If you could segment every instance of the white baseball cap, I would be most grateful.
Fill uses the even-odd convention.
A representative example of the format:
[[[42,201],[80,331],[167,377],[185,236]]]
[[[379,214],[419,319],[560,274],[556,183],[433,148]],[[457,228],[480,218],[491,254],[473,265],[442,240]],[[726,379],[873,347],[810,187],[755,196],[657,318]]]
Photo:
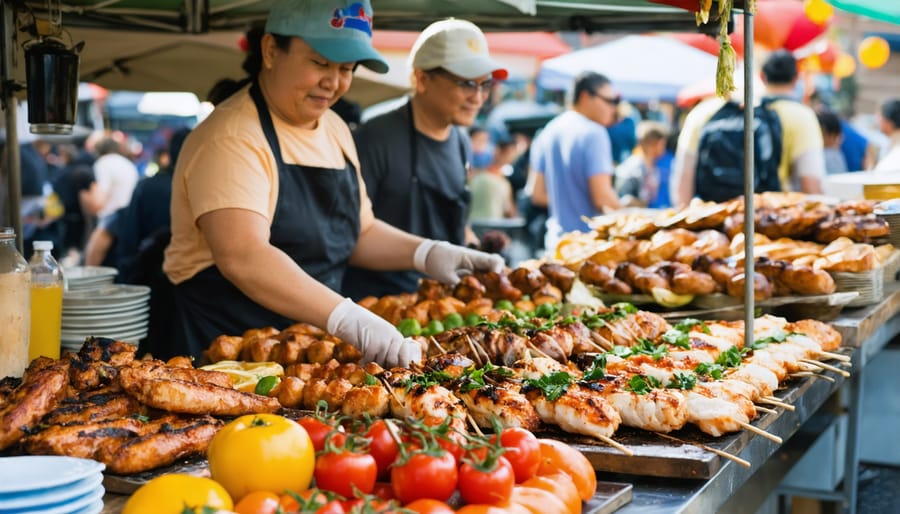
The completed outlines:
[[[463,78],[471,79],[490,74],[495,79],[502,80],[508,77],[508,71],[490,58],[486,37],[476,25],[468,21],[457,19],[446,19],[431,24],[420,34],[413,46],[410,56],[410,66],[414,69],[431,70],[437,68],[442,68]]]

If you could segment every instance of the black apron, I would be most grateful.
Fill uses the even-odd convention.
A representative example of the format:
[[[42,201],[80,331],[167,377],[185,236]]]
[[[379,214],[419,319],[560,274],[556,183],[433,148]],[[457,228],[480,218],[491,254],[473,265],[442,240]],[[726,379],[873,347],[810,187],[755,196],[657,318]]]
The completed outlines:
[[[359,185],[356,171],[349,162],[343,170],[285,164],[270,113],[258,85],[254,83],[249,92],[256,106],[262,128],[277,165],[279,185],[279,192],[271,226],[270,243],[286,253],[311,276],[335,291],[339,290],[351,254],[359,237],[360,217]],[[257,304],[226,279],[214,265],[201,271],[190,279],[176,286],[176,347],[198,359],[217,335],[241,335],[246,329],[272,326],[282,329],[294,322]]]
[[[461,193],[455,195],[429,184],[418,176],[418,155],[417,132],[415,128],[411,100],[405,105],[408,117],[408,130],[411,174],[409,188],[408,217],[406,225],[397,227],[410,233],[431,239],[462,245],[465,241],[465,229],[471,197],[470,191],[465,187]],[[418,290],[418,282],[424,275],[416,271],[378,272],[351,267],[344,282],[342,293],[357,301],[366,296],[383,296]],[[463,174],[467,173],[467,160],[462,135],[458,133],[460,158],[464,166]]]

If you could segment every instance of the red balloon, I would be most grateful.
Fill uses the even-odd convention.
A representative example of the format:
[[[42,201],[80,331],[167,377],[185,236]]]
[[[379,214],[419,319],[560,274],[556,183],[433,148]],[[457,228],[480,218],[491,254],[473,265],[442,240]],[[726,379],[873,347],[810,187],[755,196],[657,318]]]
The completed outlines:
[[[758,11],[755,18],[754,41],[772,50],[783,48],[789,50],[794,50],[805,45],[826,31],[830,23],[826,22],[822,25],[818,25],[811,21],[805,14],[802,2],[788,2],[773,0],[759,0],[758,5]]]

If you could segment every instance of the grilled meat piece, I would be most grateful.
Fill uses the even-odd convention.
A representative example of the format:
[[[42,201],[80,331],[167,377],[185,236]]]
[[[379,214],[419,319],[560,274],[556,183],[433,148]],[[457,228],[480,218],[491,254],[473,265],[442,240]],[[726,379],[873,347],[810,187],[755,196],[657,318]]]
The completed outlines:
[[[821,243],[829,243],[841,237],[846,237],[857,242],[867,242],[877,238],[886,237],[890,234],[890,229],[886,220],[873,214],[854,216],[842,216],[821,223],[816,227],[815,240]]]
[[[150,425],[157,425],[157,429],[151,433],[124,441],[111,455],[105,455],[102,459],[110,472],[124,475],[137,473],[168,465],[186,456],[205,453],[211,440],[222,426],[223,422],[209,416],[187,419],[179,419],[162,422],[151,422]]]
[[[227,388],[233,387],[233,379],[227,374],[223,372],[191,368],[180,368],[170,367],[161,361],[140,361],[134,363],[128,367],[123,367],[120,371],[127,369],[132,370],[136,370],[143,378],[157,378],[179,380],[200,384],[214,385]]]
[[[375,384],[377,385],[355,387],[347,392],[341,407],[341,412],[345,415],[353,417],[360,417],[366,414],[372,417],[384,417],[388,415],[390,411],[390,394],[383,384]]]
[[[242,352],[244,340],[238,336],[234,336],[220,335],[213,340],[209,347],[204,353],[206,360],[213,363],[225,360],[237,360]]]
[[[530,294],[544,286],[547,282],[547,277],[543,274],[539,272],[530,270],[521,266],[509,274],[509,279],[512,285],[526,294]]]
[[[57,425],[50,426],[44,430],[26,437],[22,443],[27,453],[41,455],[60,455],[101,460],[101,454],[105,451],[113,451],[126,440],[136,437],[145,431],[146,422],[133,417],[128,417],[94,423],[67,426]]]
[[[118,368],[103,361],[84,360],[79,354],[71,354],[69,361],[69,383],[74,389],[82,391],[88,390],[92,390],[115,383],[118,375]]]
[[[518,391],[518,387],[513,389],[505,385],[497,385],[489,384],[481,388],[463,392],[459,388],[455,392],[456,396],[460,398],[473,419],[480,427],[492,428],[491,419],[497,417],[503,427],[520,427],[530,431],[537,430],[540,424],[540,419],[534,407],[523,394]]]
[[[88,337],[78,353],[79,358],[84,362],[105,362],[115,366],[120,366],[125,365],[133,361],[137,347],[127,343],[106,338]]]
[[[552,285],[564,293],[570,291],[575,278],[576,278],[575,272],[560,264],[552,263],[545,263],[540,266],[540,272],[544,274]]]
[[[141,405],[130,396],[120,393],[112,394],[99,394],[91,396],[85,401],[64,400],[61,405],[47,415],[44,419],[44,423],[51,425],[63,425],[93,423],[113,419],[119,419],[137,413],[143,413]]]
[[[198,383],[175,379],[155,378],[151,372],[139,367],[124,367],[120,369],[119,381],[125,391],[139,401],[151,407],[172,412],[190,414],[210,414],[220,416],[237,416],[253,413],[274,413],[281,407],[277,399],[238,391],[231,388],[205,383]]]
[[[6,449],[20,440],[25,434],[24,429],[37,423],[49,412],[56,408],[66,395],[68,378],[66,365],[59,365],[42,369],[25,377],[22,383],[8,398],[9,403],[0,412],[0,450]]]

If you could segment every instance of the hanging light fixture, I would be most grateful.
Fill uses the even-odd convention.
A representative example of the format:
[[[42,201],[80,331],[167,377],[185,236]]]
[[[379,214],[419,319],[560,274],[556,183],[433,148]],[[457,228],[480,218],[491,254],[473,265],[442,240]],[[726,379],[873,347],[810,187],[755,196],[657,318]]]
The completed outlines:
[[[40,35],[43,31],[37,30],[38,36],[24,44],[28,109],[28,118],[31,133],[44,134],[71,134],[76,120],[79,71],[79,55],[83,43],[70,47],[59,37],[62,33],[61,18],[61,0],[56,1],[56,10],[48,0],[49,28],[47,35]]]

